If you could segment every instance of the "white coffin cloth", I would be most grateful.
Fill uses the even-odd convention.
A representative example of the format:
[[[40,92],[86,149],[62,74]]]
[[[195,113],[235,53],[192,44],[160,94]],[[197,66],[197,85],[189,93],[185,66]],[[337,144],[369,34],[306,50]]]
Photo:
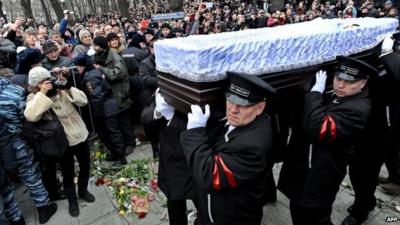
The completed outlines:
[[[208,35],[197,35],[184,38],[168,39],[162,40],[155,43],[156,67],[158,71],[165,72],[184,79],[196,82],[207,82],[225,79],[225,71],[243,72],[256,75],[274,72],[278,72],[310,66],[333,60],[339,55],[349,55],[357,53],[373,48],[383,40],[385,36],[394,33],[398,25],[397,19],[385,18],[378,19],[372,18],[358,18],[356,19],[316,19],[312,21],[269,28],[256,29],[218,34]]]

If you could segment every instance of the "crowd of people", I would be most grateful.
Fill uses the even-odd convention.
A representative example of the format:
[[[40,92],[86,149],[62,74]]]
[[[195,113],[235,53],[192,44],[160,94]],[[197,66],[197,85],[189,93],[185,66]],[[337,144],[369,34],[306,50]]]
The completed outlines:
[[[263,81],[245,74],[229,73],[226,109],[227,120],[210,130],[205,130],[211,109],[192,106],[189,117],[171,107],[158,91],[154,44],[157,40],[276,26],[307,21],[317,18],[398,17],[398,10],[392,1],[287,1],[283,8],[276,11],[269,1],[248,1],[228,0],[203,3],[185,1],[183,5],[184,18],[152,21],[151,15],[170,12],[167,0],[150,2],[130,12],[132,18],[123,18],[118,14],[108,17],[88,15],[83,21],[75,21],[65,9],[63,19],[52,27],[35,23],[32,19],[18,18],[10,24],[0,20],[0,147],[1,153],[0,188],[6,219],[11,224],[26,224],[14,195],[11,179],[18,177],[27,188],[39,214],[39,223],[46,223],[57,210],[56,200],[67,199],[69,204],[69,214],[74,217],[79,216],[78,197],[88,202],[95,202],[95,197],[87,189],[90,167],[90,149],[88,140],[96,134],[108,150],[108,159],[116,167],[127,164],[126,155],[132,153],[136,145],[132,127],[141,123],[152,148],[154,158],[160,158],[159,185],[167,197],[167,207],[171,224],[186,224],[186,199],[192,199],[198,211],[199,224],[260,224],[263,203],[276,200],[276,191],[271,172],[273,162],[271,119],[264,112],[266,107],[265,100],[276,91]],[[376,105],[371,110],[366,87],[367,80],[375,76],[374,69],[353,59],[346,58],[341,61],[342,66],[334,80],[335,95],[322,99],[325,90],[326,74],[318,72],[316,83],[306,97],[304,118],[296,118],[309,126],[294,131],[288,149],[302,150],[284,160],[279,187],[291,200],[291,211],[294,224],[329,224],[332,202],[349,163],[346,154],[331,155],[332,148],[352,152],[351,140],[359,137],[365,129],[372,127],[381,129],[380,121],[369,122],[369,111],[374,116]],[[373,151],[363,163],[353,163],[352,182],[360,184],[360,176],[372,186],[368,190],[355,187],[356,200],[344,225],[360,224],[366,219],[369,211],[375,207],[374,182],[381,165],[377,161],[367,177],[360,172],[365,164],[375,158]],[[400,192],[400,173],[393,157],[387,157],[390,178],[384,182],[388,191]],[[384,57],[390,56],[385,65],[389,74],[398,74],[391,50],[394,46],[386,41]],[[300,165],[296,164],[308,149],[308,144],[313,144],[317,152],[315,161]],[[394,103],[391,127],[398,127],[398,109]],[[74,183],[75,170],[74,158],[79,162],[78,189]],[[325,172],[334,180],[329,182],[319,179]],[[317,137],[321,128],[324,123],[326,136]],[[59,182],[56,173],[58,167],[64,178]],[[349,93],[341,89],[349,86],[353,88]],[[384,140],[387,133],[382,132],[379,140]],[[298,170],[307,171],[298,177]],[[322,191],[325,196],[314,196]],[[392,136],[399,133],[390,130]],[[214,205],[211,213],[211,197]],[[239,89],[249,92],[244,95]],[[367,133],[372,137],[375,133]]]

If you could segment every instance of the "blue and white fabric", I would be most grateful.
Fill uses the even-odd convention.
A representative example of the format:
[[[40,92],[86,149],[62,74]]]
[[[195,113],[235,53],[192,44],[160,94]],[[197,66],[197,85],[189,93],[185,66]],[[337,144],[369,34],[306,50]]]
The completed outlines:
[[[386,36],[395,32],[398,25],[398,19],[388,18],[319,19],[307,22],[268,28],[256,29],[210,35],[199,35],[182,38],[161,40],[155,43],[156,67],[158,71],[169,73],[180,78],[196,82],[204,82],[215,81],[224,79],[226,71],[242,72],[257,75],[291,70],[315,65],[334,60],[336,56],[341,55],[345,56],[361,52],[377,46]]]

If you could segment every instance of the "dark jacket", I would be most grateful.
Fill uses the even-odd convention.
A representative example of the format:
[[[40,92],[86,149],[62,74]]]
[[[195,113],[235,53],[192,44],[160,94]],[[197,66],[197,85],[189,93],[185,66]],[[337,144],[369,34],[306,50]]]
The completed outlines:
[[[198,191],[197,198],[199,205],[199,216],[200,224],[239,225],[261,225],[263,201],[267,182],[266,176],[271,173],[272,165],[272,143],[273,136],[271,128],[270,118],[265,114],[261,114],[252,122],[246,126],[237,128],[231,131],[228,135],[228,140],[226,141],[224,136],[225,132],[224,126],[226,121],[219,122],[218,125],[209,132],[204,128],[196,128],[184,131],[181,135],[181,144],[189,166],[189,170],[198,186]],[[212,219],[215,223],[210,223]]]
[[[149,52],[145,50],[135,47],[128,47],[121,52],[122,57],[124,60],[126,64],[129,75],[132,76],[137,75],[139,71],[139,65],[142,60],[146,58],[149,54]]]
[[[127,109],[131,105],[130,94],[130,88],[129,77],[127,69],[124,61],[121,56],[114,52],[108,49],[108,54],[105,63],[105,65],[101,67],[101,69],[106,78],[111,85],[114,98],[118,101],[119,106],[121,110]]]
[[[150,89],[155,90],[157,87],[157,77],[155,60],[155,56],[152,54],[151,54],[143,60],[140,64],[139,69],[139,74],[142,78],[143,82],[143,85],[145,89]]]
[[[189,172],[189,169],[178,137],[182,131],[186,130],[187,116],[177,111],[175,111],[174,115],[169,125],[167,127],[167,121],[163,117],[154,121],[153,114],[156,105],[154,103],[144,109],[142,114],[141,121],[144,126],[148,126],[155,122],[154,127],[158,130],[159,140],[159,159],[158,182],[159,187],[169,200],[175,200],[194,199],[195,197],[194,181]]]
[[[61,68],[62,67],[68,67],[66,68],[73,66],[73,64],[72,60],[67,57],[61,56],[59,56],[58,60],[52,61],[51,61],[47,58],[43,59],[42,63],[43,67],[50,71],[54,68],[57,67]]]
[[[287,156],[282,167],[278,187],[290,200],[307,207],[330,207],[335,199],[336,194],[343,179],[346,174],[346,168],[353,153],[354,155],[355,143],[359,142],[366,128],[370,113],[371,107],[368,91],[366,90],[352,96],[338,99],[331,93],[327,93],[322,95],[318,92],[311,92],[306,94],[304,100],[304,111],[301,120],[302,127],[294,128],[290,141]]]
[[[83,78],[83,90],[89,98],[89,100],[93,114],[97,119],[99,119],[115,115],[120,112],[118,103],[115,98],[113,98],[111,86],[109,84],[102,76],[101,70],[94,69],[86,72]]]
[[[386,55],[381,58],[383,64],[388,73],[397,81],[400,82],[400,55],[396,53],[391,53]]]

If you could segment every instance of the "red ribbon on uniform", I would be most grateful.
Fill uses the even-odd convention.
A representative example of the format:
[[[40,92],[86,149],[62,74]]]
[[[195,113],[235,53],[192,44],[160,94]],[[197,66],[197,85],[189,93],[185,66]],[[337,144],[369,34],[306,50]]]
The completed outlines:
[[[215,162],[214,160],[213,180],[213,185],[216,190],[220,190],[221,189],[220,176],[219,177],[218,163],[220,164],[227,178],[229,185],[233,188],[237,187],[237,183],[234,177],[233,173],[227,166],[222,158],[218,155],[217,154],[214,158]]]
[[[319,140],[322,141],[325,137],[326,133],[328,129],[328,126],[329,124],[330,138],[329,142],[332,142],[335,138],[336,140],[337,133],[337,129],[336,124],[332,117],[330,115],[326,115],[323,120],[323,122],[320,131]]]
[[[218,168],[218,164],[216,158],[214,158],[214,162],[213,177],[213,183],[214,189],[218,191],[219,190],[221,189],[221,185],[219,173]]]

